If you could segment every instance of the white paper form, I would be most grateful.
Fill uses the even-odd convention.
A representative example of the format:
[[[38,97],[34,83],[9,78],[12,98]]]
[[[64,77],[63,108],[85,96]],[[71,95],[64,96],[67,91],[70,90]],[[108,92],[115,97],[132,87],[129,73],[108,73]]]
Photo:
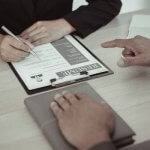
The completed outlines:
[[[132,19],[129,29],[129,34],[127,38],[132,38],[138,35],[143,36],[149,38],[150,38],[150,15],[134,15],[132,18]]]
[[[79,72],[86,71],[90,74],[87,75],[91,75],[108,71],[109,70],[105,67],[93,56],[80,44],[71,36],[69,35],[57,41],[52,43],[45,44],[35,47],[34,51],[36,52],[39,57],[40,57],[41,61],[40,61],[35,57],[31,55],[21,62],[13,63],[12,64],[21,78],[28,88],[30,90],[31,90],[51,85],[50,79],[56,79],[60,83],[76,79],[78,79],[82,78]]]

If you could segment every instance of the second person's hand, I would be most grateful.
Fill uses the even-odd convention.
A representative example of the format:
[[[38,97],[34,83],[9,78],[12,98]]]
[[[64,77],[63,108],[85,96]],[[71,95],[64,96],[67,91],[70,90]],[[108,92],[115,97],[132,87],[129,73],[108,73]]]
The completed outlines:
[[[135,38],[129,39],[119,39],[103,43],[102,42],[102,47],[107,48],[116,48],[114,47],[124,48],[123,52],[122,53],[122,58],[118,65],[122,67],[133,66],[150,66],[150,39],[140,36],[136,36]]]

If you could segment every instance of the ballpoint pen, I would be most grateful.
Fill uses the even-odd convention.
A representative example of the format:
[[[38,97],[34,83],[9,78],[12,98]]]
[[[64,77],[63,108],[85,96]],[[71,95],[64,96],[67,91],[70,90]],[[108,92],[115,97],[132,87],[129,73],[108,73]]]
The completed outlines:
[[[33,45],[29,43],[24,41],[25,40],[22,40],[15,35],[8,29],[4,26],[2,26],[1,29],[7,33],[9,35],[16,39],[16,40],[21,42],[27,45],[28,47],[29,45],[30,51],[29,52],[34,56],[38,58],[40,60],[41,60],[37,54],[33,51],[34,46]]]

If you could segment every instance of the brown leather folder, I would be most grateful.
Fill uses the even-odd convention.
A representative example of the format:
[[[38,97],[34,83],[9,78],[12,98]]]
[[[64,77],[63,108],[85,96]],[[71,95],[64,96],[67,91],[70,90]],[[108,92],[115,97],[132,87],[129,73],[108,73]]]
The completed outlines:
[[[70,86],[52,91],[48,92],[38,95],[33,96],[26,99],[24,100],[25,104],[30,112],[32,116],[38,124],[41,129],[54,149],[55,150],[74,150],[75,148],[70,145],[65,139],[61,133],[60,129],[59,129],[57,121],[54,116],[52,112],[49,107],[51,102],[53,101],[53,98],[56,93],[62,93],[62,91],[67,90],[71,91],[73,93],[80,92],[87,93],[94,99],[98,101],[104,101],[102,97],[97,93],[96,92],[89,84],[85,83],[81,83],[81,84]],[[114,133],[112,139],[113,137],[113,142],[115,143],[116,147],[121,147],[125,145],[133,143],[134,141],[132,138],[132,136],[136,134],[134,132],[114,111],[116,119],[116,125]]]

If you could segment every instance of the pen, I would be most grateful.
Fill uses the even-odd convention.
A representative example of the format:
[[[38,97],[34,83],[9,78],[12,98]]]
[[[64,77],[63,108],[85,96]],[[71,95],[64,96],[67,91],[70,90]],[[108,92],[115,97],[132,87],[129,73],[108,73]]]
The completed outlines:
[[[16,40],[21,42],[27,45],[27,47],[28,45],[31,50],[30,53],[34,56],[38,58],[40,60],[41,60],[37,54],[33,51],[34,46],[31,44],[20,39],[15,35],[8,29],[4,26],[2,26],[1,29],[7,33],[9,35],[16,39]]]

